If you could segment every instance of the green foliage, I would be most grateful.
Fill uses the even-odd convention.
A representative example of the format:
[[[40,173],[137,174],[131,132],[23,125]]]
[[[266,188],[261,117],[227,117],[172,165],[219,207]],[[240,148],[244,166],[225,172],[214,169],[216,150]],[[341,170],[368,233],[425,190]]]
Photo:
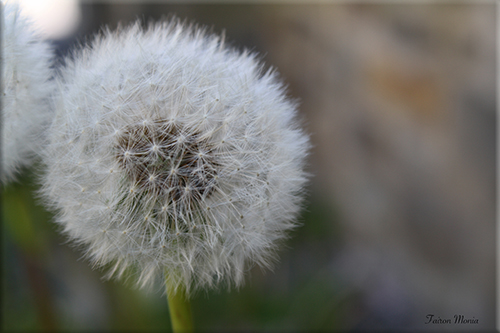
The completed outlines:
[[[171,327],[166,296],[158,292],[146,292],[134,289],[117,281],[101,281],[101,272],[92,270],[86,261],[79,261],[80,251],[67,245],[63,237],[58,234],[51,213],[47,212],[34,197],[37,187],[33,174],[29,173],[16,182],[2,189],[3,252],[2,329],[9,331],[70,331],[74,330],[130,332],[143,331],[169,331]],[[222,289],[196,294],[192,301],[193,317],[195,329],[200,331],[323,330],[337,330],[347,328],[345,318],[357,303],[354,291],[345,287],[330,269],[331,259],[342,240],[342,232],[337,223],[339,217],[336,208],[326,204],[319,198],[312,198],[301,219],[302,226],[293,232],[290,239],[280,253],[281,259],[277,264],[274,272],[263,273],[258,267],[248,272],[246,285],[238,290]],[[81,316],[83,302],[69,291],[76,286],[86,293],[98,293],[102,296],[103,320],[93,322]],[[66,262],[61,262],[58,258],[69,257]],[[76,276],[83,280],[72,281]],[[71,276],[67,271],[76,271]]]

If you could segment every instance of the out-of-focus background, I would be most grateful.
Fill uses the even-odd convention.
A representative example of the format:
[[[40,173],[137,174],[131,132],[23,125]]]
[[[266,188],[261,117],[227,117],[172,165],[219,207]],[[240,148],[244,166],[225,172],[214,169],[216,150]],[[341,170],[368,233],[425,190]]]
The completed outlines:
[[[273,273],[252,268],[242,289],[200,292],[192,301],[195,324],[200,331],[225,329],[233,331],[310,330],[338,330],[403,329],[464,332],[495,329],[495,273],[496,49],[496,8],[494,3],[430,4],[323,4],[197,5],[89,2],[45,0],[23,2],[27,12],[33,13],[62,58],[74,44],[88,39],[107,23],[113,28],[120,22],[126,24],[140,18],[146,21],[175,16],[207,27],[217,35],[224,31],[229,44],[241,50],[246,48],[259,53],[264,62],[275,67],[289,86],[289,94],[301,101],[300,113],[314,146],[308,167],[312,175],[308,201],[300,220],[304,225],[293,233]],[[114,331],[170,330],[167,302],[160,293],[147,293],[115,281],[101,281],[102,272],[92,270],[79,251],[58,234],[49,214],[32,198],[37,186],[32,170],[26,170],[18,182],[2,189],[3,251],[2,325],[5,330]],[[454,323],[454,315],[478,321],[474,324]],[[451,324],[428,323],[428,317],[453,320]]]

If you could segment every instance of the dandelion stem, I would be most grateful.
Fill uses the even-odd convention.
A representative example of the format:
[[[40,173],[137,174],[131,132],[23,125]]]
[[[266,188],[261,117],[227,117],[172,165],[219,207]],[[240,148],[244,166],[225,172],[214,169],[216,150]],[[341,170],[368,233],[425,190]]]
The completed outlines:
[[[169,291],[167,296],[168,300],[171,321],[173,332],[178,333],[184,333],[193,332],[192,316],[190,303],[185,292],[184,288],[178,287],[177,292],[173,292],[167,288]]]

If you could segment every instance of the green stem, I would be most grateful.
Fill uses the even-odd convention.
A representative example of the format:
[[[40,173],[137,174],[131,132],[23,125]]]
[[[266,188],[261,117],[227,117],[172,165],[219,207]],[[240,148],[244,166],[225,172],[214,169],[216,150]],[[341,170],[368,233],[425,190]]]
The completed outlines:
[[[174,333],[188,333],[193,332],[193,328],[191,310],[190,303],[188,298],[183,287],[179,287],[176,293],[174,293],[167,287],[168,295],[167,295],[170,313],[172,328]]]

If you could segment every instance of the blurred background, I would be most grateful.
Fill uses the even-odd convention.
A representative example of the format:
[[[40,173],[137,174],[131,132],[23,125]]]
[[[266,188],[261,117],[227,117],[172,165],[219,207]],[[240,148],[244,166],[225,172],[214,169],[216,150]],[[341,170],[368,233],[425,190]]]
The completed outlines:
[[[410,329],[420,331],[494,331],[495,322],[496,89],[496,7],[494,2],[451,4],[307,4],[219,4],[187,5],[137,2],[113,3],[70,0],[26,1],[22,4],[57,48],[58,57],[64,57],[72,46],[88,39],[107,23],[111,28],[140,19],[145,22],[174,16],[201,24],[217,35],[225,32],[229,45],[258,52],[267,65],[277,68],[289,88],[289,95],[300,100],[300,113],[314,145],[308,167],[313,176],[308,191],[308,202],[300,218],[303,227],[297,229],[280,253],[281,260],[271,273],[255,268],[248,272],[245,286],[240,289],[199,292],[192,301],[195,325],[201,331],[255,331],[292,330],[361,331]],[[146,293],[121,282],[101,280],[102,272],[92,270],[79,249],[68,245],[34,195],[38,186],[33,170],[25,170],[19,181],[2,189],[3,248],[2,325],[6,331],[164,331],[170,329],[167,301],[160,293]],[[444,320],[457,315],[479,320],[477,324],[426,324],[429,313]]]

